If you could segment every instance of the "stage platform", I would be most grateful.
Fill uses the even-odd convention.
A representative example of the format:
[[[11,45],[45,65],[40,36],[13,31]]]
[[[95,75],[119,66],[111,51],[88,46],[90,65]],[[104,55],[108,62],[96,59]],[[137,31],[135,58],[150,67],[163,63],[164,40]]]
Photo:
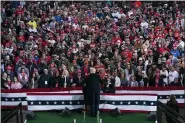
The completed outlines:
[[[46,111],[44,112],[34,112],[36,115],[36,119],[34,120],[27,121],[27,123],[73,123],[73,120],[76,119],[76,123],[98,123],[96,117],[92,117],[86,116],[84,122],[84,114],[82,113],[72,112],[72,116],[70,117],[64,117],[60,116],[58,112],[50,111]],[[147,115],[149,114],[143,113],[123,113],[122,116],[114,117],[113,117],[108,113],[101,113],[100,111],[100,119],[104,120],[103,121],[103,123],[155,123],[152,121],[148,121],[147,119]]]

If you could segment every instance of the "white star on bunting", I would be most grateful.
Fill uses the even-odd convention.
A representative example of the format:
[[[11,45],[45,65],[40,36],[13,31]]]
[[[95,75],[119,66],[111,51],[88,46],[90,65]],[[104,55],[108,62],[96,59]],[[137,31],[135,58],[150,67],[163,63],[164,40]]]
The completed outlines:
[[[137,100],[135,103],[138,104]]]
[[[79,100],[77,103],[78,104],[80,104]]]
[[[123,104],[122,100],[120,103],[121,104]]]
[[[19,98],[19,101],[21,101],[21,98]]]
[[[130,105],[131,102],[129,100],[128,104]]]
[[[56,105],[57,103],[55,100],[54,104]]]
[[[162,98],[162,96],[159,97]]]
[[[46,103],[47,104],[49,104],[48,100]]]
[[[169,97],[170,96],[166,96],[167,100]]]
[[[143,105],[146,105],[146,102],[143,102]]]
[[[14,101],[14,98],[12,98],[12,101]]]
[[[181,98],[183,98],[182,94],[180,97]]]
[[[72,104],[71,100],[69,103]]]
[[[37,102],[40,104],[41,106],[41,102]]]
[[[152,105],[155,103],[151,102],[151,106]]]
[[[31,103],[32,106],[33,104],[33,102],[29,102]]]
[[[62,100],[62,104],[65,104],[64,100],[63,102]]]
[[[114,100],[112,103],[113,104],[115,104]]]
[[[5,100],[7,101],[9,99],[6,98]]]

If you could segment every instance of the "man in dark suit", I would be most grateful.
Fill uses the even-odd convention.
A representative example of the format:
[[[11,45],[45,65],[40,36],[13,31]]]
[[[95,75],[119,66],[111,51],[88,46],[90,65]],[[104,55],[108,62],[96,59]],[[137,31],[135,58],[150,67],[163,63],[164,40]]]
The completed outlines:
[[[86,89],[85,95],[86,93],[86,100],[85,100],[87,105],[90,105],[90,116],[96,117],[99,107],[100,99],[100,84],[101,80],[99,75],[97,73],[96,75],[96,70],[95,68],[91,68],[90,71],[90,75],[86,78],[85,82],[86,84],[85,91]]]
[[[41,88],[48,88],[49,83],[50,79],[51,76],[48,74],[48,69],[45,68],[44,70],[44,74],[42,74],[38,82],[38,87]]]

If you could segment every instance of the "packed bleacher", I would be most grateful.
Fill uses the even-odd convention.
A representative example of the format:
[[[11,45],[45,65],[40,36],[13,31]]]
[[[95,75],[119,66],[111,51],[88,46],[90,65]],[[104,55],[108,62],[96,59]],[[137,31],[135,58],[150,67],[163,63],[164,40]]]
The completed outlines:
[[[131,87],[146,87],[185,86],[185,2],[142,2],[138,1],[134,2],[113,2],[109,1],[97,2],[56,2],[20,1],[2,1],[1,6],[1,89],[16,89],[27,88],[31,89],[38,88],[62,88],[70,87],[85,86],[84,81],[90,71],[90,67],[95,67],[102,80],[101,85],[105,88],[113,88],[122,86]]]

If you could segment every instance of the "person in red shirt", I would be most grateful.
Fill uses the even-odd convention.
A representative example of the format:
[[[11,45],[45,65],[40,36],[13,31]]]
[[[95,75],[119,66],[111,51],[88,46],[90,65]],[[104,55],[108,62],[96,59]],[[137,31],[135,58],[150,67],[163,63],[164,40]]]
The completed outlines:
[[[24,10],[23,7],[22,9],[20,5],[15,11],[15,15],[18,16],[19,15],[23,15],[24,14]]]
[[[23,32],[20,32],[18,38],[17,36],[17,40],[21,43],[23,43],[25,40],[25,36],[24,38]]]
[[[112,39],[113,44],[115,44],[119,46],[122,44],[122,40],[119,35],[119,33],[115,33],[115,35]]]

